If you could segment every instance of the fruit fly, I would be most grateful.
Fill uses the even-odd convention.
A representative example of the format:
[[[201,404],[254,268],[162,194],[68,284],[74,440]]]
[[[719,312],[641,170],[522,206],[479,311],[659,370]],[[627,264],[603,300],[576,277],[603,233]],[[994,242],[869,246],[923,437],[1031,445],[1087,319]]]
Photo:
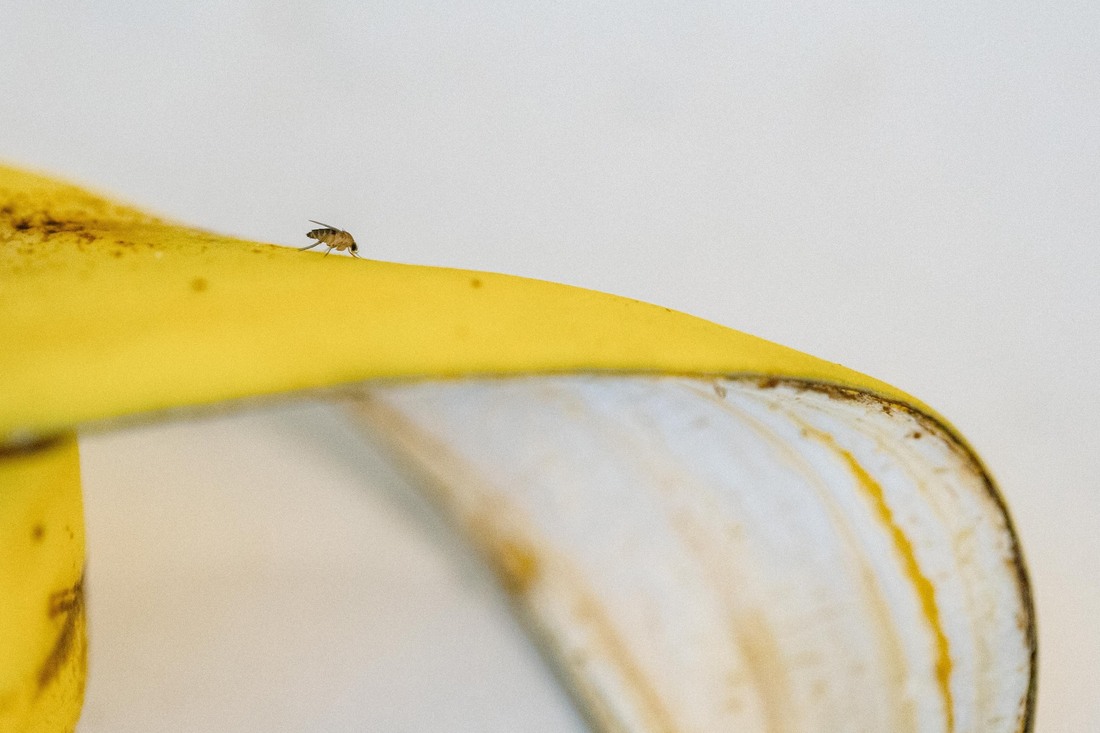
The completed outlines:
[[[299,251],[310,249],[324,243],[330,248],[325,252],[325,257],[334,249],[338,251],[349,250],[352,256],[359,258],[357,245],[350,233],[315,220],[308,220],[323,227],[309,231],[306,236],[317,241],[305,247],[299,248]]]

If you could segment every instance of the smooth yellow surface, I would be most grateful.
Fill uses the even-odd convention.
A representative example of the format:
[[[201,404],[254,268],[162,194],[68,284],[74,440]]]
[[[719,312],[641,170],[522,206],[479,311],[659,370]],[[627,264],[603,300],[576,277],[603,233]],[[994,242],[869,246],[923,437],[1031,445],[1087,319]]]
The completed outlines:
[[[369,379],[590,371],[763,375],[824,381],[919,405],[899,390],[843,367],[670,309],[583,289],[503,275],[351,259],[238,240],[167,223],[58,181],[0,166],[0,410],[0,441],[64,431],[89,421],[164,409]]]
[[[84,532],[78,456],[75,436],[0,454],[0,731],[11,733],[72,731],[79,716],[84,693],[86,646],[83,590]]]

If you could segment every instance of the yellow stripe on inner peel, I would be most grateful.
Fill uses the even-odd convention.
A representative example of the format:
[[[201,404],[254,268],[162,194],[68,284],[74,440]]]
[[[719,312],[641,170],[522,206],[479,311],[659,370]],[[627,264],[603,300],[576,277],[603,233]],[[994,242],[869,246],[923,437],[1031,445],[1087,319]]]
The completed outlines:
[[[917,592],[922,611],[933,631],[935,639],[935,669],[938,682],[945,704],[946,728],[949,732],[954,730],[953,701],[949,684],[952,668],[948,638],[944,633],[936,598],[935,588],[921,570],[912,544],[901,527],[896,523],[892,511],[886,501],[882,487],[860,464],[850,452],[838,446],[831,436],[826,436],[832,449],[843,459],[863,490],[871,498],[875,511],[879,518],[888,528],[894,544],[902,560],[905,570]]]

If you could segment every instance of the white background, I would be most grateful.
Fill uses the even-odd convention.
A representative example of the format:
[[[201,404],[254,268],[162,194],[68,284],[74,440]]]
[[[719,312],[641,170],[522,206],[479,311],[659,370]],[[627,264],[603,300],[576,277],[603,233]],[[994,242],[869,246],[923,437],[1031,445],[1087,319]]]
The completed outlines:
[[[310,217],[348,228],[371,258],[498,271],[585,286],[671,306],[839,362],[897,385],[940,409],[970,439],[1000,482],[1021,534],[1037,596],[1041,647],[1039,731],[1100,731],[1100,461],[1097,457],[1100,370],[1100,6],[1094,3],[622,2],[596,7],[571,0],[558,3],[262,3],[4,3],[0,8],[0,159],[67,177],[188,223],[260,240],[301,246]],[[298,406],[99,435],[85,442],[92,675],[82,731],[238,730],[546,731],[580,729],[572,713],[479,574],[457,559],[443,534],[330,409]],[[324,318],[325,303],[302,303]]]

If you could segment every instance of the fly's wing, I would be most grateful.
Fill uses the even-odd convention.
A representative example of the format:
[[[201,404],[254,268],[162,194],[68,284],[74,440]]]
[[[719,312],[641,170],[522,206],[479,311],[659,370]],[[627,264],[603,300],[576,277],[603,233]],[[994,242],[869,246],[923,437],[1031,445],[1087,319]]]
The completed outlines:
[[[311,222],[327,228],[332,229],[336,231],[344,231],[340,229],[331,225],[326,224],[315,220],[308,220]]]

